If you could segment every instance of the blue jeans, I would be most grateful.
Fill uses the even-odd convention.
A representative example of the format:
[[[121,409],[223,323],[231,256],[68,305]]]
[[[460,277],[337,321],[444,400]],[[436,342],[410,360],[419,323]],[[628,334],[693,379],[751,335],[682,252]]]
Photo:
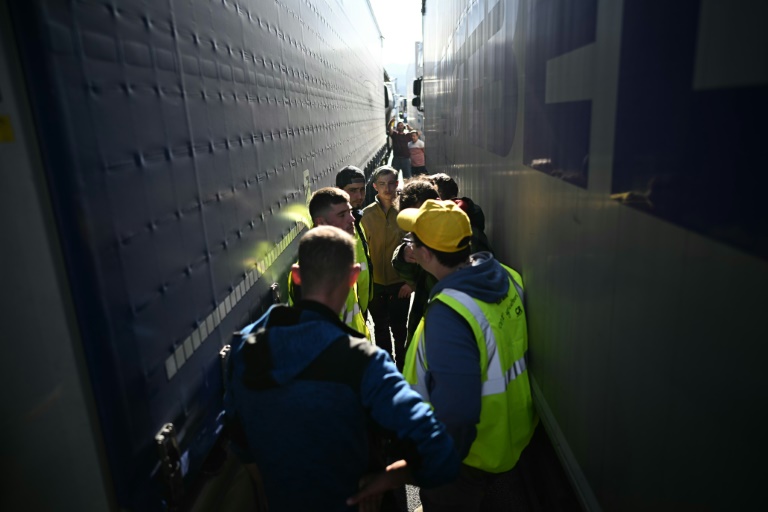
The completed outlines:
[[[403,177],[405,179],[412,177],[411,168],[411,161],[409,157],[393,157],[392,163],[392,167],[398,170],[402,171]]]

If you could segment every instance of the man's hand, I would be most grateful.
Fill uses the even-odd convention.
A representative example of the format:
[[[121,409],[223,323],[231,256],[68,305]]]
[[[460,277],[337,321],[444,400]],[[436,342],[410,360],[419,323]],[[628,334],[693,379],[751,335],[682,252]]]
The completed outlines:
[[[406,283],[401,286],[401,287],[398,293],[398,297],[402,299],[405,298],[409,297],[413,290],[407,283]]]
[[[367,475],[362,478],[360,482],[360,492],[351,497],[347,501],[347,505],[352,505],[359,504],[359,510],[362,512],[378,512],[381,502],[382,495],[385,491],[399,487],[413,482],[413,478],[405,460],[400,460],[388,466],[384,472],[376,474]]]

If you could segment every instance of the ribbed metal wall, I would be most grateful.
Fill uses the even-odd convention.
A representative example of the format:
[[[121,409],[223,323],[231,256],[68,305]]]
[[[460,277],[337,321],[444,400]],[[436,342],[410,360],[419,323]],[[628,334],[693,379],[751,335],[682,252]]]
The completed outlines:
[[[728,4],[706,0],[657,4],[633,0],[611,2],[550,0],[451,0],[426,2],[424,95],[428,165],[431,172],[444,171],[458,178],[460,194],[470,196],[485,209],[489,236],[501,260],[522,271],[529,311],[531,365],[540,409],[588,508],[614,510],[749,509],[759,502],[762,426],[760,413],[768,388],[762,367],[768,353],[764,332],[764,291],[768,285],[768,218],[761,195],[768,184],[763,154],[768,106],[767,40],[761,27],[768,19],[765,3]]]
[[[36,128],[49,195],[61,241],[98,414],[119,505],[140,511],[160,507],[157,455],[153,437],[166,421],[177,425],[185,470],[194,471],[217,436],[222,389],[218,353],[233,331],[259,311],[272,284],[295,257],[295,241],[306,226],[306,204],[310,191],[333,183],[336,170],[345,165],[369,166],[385,146],[381,37],[367,3],[348,7],[337,1],[263,0],[70,1],[9,2],[12,25]]]

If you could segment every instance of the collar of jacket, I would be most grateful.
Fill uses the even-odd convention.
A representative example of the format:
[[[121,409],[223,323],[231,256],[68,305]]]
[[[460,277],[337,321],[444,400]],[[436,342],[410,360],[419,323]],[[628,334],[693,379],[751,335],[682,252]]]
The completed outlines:
[[[293,307],[289,306],[279,306],[274,308],[270,314],[267,323],[264,328],[293,325],[298,324],[304,311],[308,311],[316,314],[320,316],[325,320],[330,322],[347,333],[356,337],[361,337],[360,333],[346,325],[332,309],[325,305],[316,301],[308,300],[299,300]]]
[[[382,204],[378,196],[378,195],[374,197],[375,202],[378,206],[378,210],[386,219],[389,215],[390,211],[395,210],[393,211],[397,212],[397,210],[395,207],[395,201],[392,202],[389,209],[385,212]]]

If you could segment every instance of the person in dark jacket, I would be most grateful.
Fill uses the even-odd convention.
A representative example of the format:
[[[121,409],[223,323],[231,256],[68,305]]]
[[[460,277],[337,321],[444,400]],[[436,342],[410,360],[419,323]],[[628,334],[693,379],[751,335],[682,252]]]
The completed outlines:
[[[409,481],[425,487],[451,482],[458,474],[460,464],[452,439],[417,393],[411,390],[387,354],[340,321],[339,314],[360,270],[355,261],[355,241],[350,235],[330,225],[311,229],[300,241],[298,263],[292,270],[295,279],[303,288],[303,299],[294,307],[275,305],[260,319],[236,334],[226,370],[225,408],[236,451],[253,475],[259,475],[270,511],[357,511],[356,504]],[[366,474],[369,469],[369,426],[394,432],[405,447],[405,459],[372,476]]]
[[[434,184],[437,189],[439,195],[442,200],[450,200],[459,205],[469,218],[472,229],[471,249],[472,253],[479,252],[494,252],[485,233],[485,216],[482,208],[467,197],[458,197],[458,185],[450,176],[444,173],[438,173],[429,176],[429,180]]]
[[[412,128],[404,122],[398,122],[395,129],[391,129],[389,134],[392,140],[393,152],[392,167],[402,172],[403,178],[407,179],[412,176],[411,167],[410,151],[408,145],[411,140],[410,132]]]
[[[412,256],[413,249],[408,243],[403,242],[396,248],[392,258],[392,265],[397,272],[411,287],[415,291],[408,316],[407,333],[407,344],[411,340],[416,327],[421,319],[429,297],[430,290],[437,280],[416,263]],[[398,200],[398,209],[401,211],[407,208],[419,208],[423,202],[429,199],[439,199],[437,191],[428,180],[412,179],[404,188]]]

